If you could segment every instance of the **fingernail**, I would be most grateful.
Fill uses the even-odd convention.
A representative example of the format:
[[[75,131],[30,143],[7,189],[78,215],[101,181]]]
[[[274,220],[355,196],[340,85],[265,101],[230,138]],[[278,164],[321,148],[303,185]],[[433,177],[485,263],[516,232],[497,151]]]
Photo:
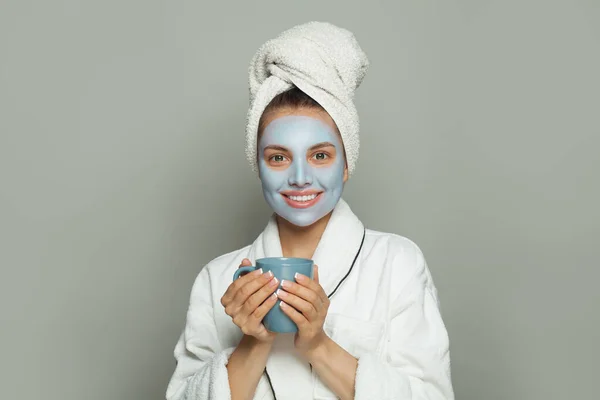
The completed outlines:
[[[255,274],[258,275],[262,274],[262,268],[258,268],[260,269],[256,270]]]
[[[295,273],[294,278],[297,280],[301,279],[300,276],[302,276],[298,273]]]
[[[277,278],[273,278],[269,283],[271,287],[272,286],[274,287],[278,285],[278,281]]]
[[[284,288],[288,288],[290,285],[289,281],[285,280],[283,280],[282,279],[281,284]]]

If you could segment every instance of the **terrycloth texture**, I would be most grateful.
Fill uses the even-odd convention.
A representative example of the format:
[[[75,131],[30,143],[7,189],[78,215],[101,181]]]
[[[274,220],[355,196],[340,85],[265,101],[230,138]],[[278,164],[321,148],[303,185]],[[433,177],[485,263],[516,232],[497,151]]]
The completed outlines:
[[[229,358],[236,348],[232,347],[218,353],[208,360],[207,365],[191,377],[187,385],[183,398],[191,400],[202,399],[230,399],[231,395],[228,378],[228,373],[226,367]]]
[[[351,32],[329,23],[321,22],[310,22],[292,28],[263,44],[253,57],[249,69],[250,103],[246,123],[246,156],[253,170],[257,172],[257,131],[260,118],[265,108],[275,96],[295,86],[316,100],[329,114],[335,122],[340,132],[345,148],[349,175],[354,171],[359,152],[359,117],[353,101],[354,93],[363,80],[369,65],[368,59]]]
[[[431,276],[423,258],[419,255],[422,270],[409,284],[404,294],[391,304],[389,334],[392,339],[388,347],[386,361],[374,353],[365,353],[357,357],[358,365],[355,380],[355,400],[384,399],[443,400],[453,400],[454,396],[451,384],[450,364],[447,343],[439,341],[438,347],[432,346],[439,337],[446,335],[444,325],[436,316],[439,305],[436,288],[430,285]]]
[[[320,281],[327,295],[339,287],[332,297],[324,327],[325,332],[332,340],[358,359],[355,383],[355,400],[454,400],[450,371],[449,340],[439,309],[437,292],[422,252],[417,245],[405,237],[364,229],[363,225],[345,202],[341,199],[336,206],[313,257],[319,268]],[[264,230],[251,245],[214,259],[201,270],[192,289],[185,329],[174,350],[177,365],[167,391],[167,400],[230,400],[226,365],[227,359],[242,337],[242,333],[225,312],[220,301],[242,259],[247,258],[254,262],[257,258],[282,255],[276,220],[272,217]],[[293,349],[293,334],[278,334],[266,365],[277,400],[336,399],[336,395]],[[262,374],[252,400],[274,400],[267,376]],[[360,247],[365,231],[364,242],[354,267],[350,267]]]
[[[211,292],[206,289],[209,284],[208,269],[203,269],[196,279],[190,300],[190,304],[187,315],[186,327],[182,333],[174,351],[177,367],[169,383],[166,395],[167,399],[187,400],[230,399],[231,396],[226,365],[236,346],[232,345],[226,348],[220,346],[214,322],[212,307]]]

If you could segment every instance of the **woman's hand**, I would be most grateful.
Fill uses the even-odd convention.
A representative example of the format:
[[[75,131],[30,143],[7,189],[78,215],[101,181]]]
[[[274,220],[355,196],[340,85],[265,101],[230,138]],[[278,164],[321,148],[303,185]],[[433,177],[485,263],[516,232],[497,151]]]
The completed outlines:
[[[238,326],[245,335],[251,336],[262,342],[271,342],[275,339],[276,333],[268,331],[262,323],[262,320],[267,313],[276,303],[277,298],[274,293],[278,285],[277,278],[273,277],[272,272],[262,273],[260,269],[252,272],[247,273],[231,283],[221,299],[221,303],[225,308],[226,314],[232,317],[233,322]],[[239,267],[252,265],[248,259],[244,259]]]
[[[295,347],[302,355],[306,356],[310,353],[318,348],[326,342],[327,336],[323,329],[323,325],[326,317],[330,302],[328,297],[319,283],[318,268],[315,264],[314,269],[314,281],[305,275],[297,274],[296,279],[297,283],[291,282],[284,280],[282,283],[284,290],[280,290],[276,293],[281,301],[280,305],[283,312],[293,320],[298,325],[298,332],[295,336]]]

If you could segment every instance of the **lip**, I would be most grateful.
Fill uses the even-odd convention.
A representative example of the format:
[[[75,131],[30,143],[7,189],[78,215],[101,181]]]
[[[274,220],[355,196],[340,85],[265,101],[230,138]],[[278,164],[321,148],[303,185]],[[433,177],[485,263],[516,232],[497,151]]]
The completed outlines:
[[[316,190],[312,189],[314,190],[306,190],[300,191],[290,190],[279,192],[282,194],[286,196],[302,196],[307,195],[318,194],[322,193],[322,191]]]
[[[315,204],[321,199],[323,192],[312,190],[307,191],[286,191],[280,193],[283,198],[288,205],[294,208],[303,209],[311,207]],[[287,196],[300,196],[311,195],[316,194],[317,196],[312,200],[305,202],[299,202],[291,199]]]

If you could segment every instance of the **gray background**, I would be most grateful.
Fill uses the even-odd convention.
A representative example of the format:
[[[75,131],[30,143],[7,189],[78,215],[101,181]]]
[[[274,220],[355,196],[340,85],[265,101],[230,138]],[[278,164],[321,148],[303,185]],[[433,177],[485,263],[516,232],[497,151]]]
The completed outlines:
[[[356,97],[362,123],[362,146],[357,171],[346,187],[345,198],[369,228],[397,233],[413,239],[424,251],[440,293],[443,313],[451,339],[452,372],[457,399],[552,399],[597,398],[599,318],[599,217],[600,1],[565,1],[380,1],[224,2],[135,0],[0,1],[0,319],[0,396],[4,399],[162,399],[175,363],[171,353],[183,326],[191,283],[203,265],[213,257],[248,244],[262,229],[269,214],[258,181],[247,166],[242,149],[247,97],[247,65],[255,50],[266,40],[293,25],[311,20],[330,21],[353,31],[373,64]]]

